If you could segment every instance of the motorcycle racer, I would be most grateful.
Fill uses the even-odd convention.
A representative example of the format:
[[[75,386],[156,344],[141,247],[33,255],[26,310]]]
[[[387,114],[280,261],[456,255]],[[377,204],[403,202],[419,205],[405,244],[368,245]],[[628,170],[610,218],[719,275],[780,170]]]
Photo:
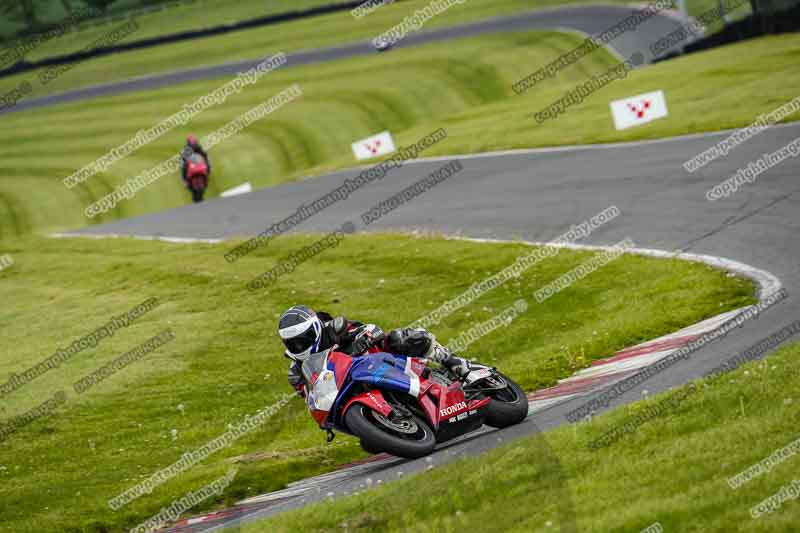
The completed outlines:
[[[208,180],[210,176],[211,166],[207,152],[203,149],[198,140],[194,135],[187,136],[187,143],[181,151],[181,174],[183,182],[187,189],[192,195],[192,202],[197,203],[202,202],[205,191],[208,185]]]
[[[386,334],[378,326],[349,320],[342,316],[333,317],[323,310],[318,312],[305,305],[296,305],[289,308],[280,318],[278,326],[279,335],[286,349],[284,355],[292,361],[288,371],[288,381],[301,395],[305,396],[306,384],[301,369],[302,364],[311,354],[326,350],[338,344],[337,350],[352,356],[361,355],[365,353],[383,352],[432,360],[439,363],[458,378],[466,376],[470,371],[470,363],[466,360],[456,356],[446,348],[437,342],[432,334],[422,329],[403,328],[395,329]]]
[[[208,170],[208,174],[210,177],[211,169],[211,163],[207,153],[200,144],[196,136],[190,134],[187,138],[187,142],[181,152],[181,172],[183,181],[188,185],[187,176],[187,160],[191,158],[192,154],[196,153],[200,155],[205,159]]]

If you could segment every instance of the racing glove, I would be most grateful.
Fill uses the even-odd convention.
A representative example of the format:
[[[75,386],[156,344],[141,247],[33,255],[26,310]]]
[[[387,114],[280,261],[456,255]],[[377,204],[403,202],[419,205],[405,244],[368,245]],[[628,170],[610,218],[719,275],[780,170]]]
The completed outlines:
[[[373,324],[369,324],[362,326],[353,332],[355,334],[349,350],[352,355],[359,355],[364,353],[384,339],[384,334],[380,327]]]
[[[303,376],[297,364],[298,363],[293,362],[290,366],[287,373],[288,382],[297,392],[301,397],[305,398],[306,394],[305,385],[305,381]]]

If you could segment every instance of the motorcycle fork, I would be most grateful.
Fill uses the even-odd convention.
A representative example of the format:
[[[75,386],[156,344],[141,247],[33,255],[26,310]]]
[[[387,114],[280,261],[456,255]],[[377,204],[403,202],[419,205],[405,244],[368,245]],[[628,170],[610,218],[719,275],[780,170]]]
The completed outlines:
[[[426,421],[426,417],[422,411],[415,406],[401,400],[396,397],[394,392],[382,390],[385,399],[392,407],[394,413],[397,413],[399,419],[408,418],[413,414],[414,414]]]

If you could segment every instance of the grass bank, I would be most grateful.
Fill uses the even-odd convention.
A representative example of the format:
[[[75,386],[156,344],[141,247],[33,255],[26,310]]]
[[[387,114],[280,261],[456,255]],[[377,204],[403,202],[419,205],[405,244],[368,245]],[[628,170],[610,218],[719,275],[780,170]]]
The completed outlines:
[[[304,95],[212,149],[214,169],[210,196],[246,181],[262,187],[354,165],[350,143],[388,128],[399,145],[410,144],[441,126],[449,136],[422,155],[460,154],[499,149],[638,140],[742,126],[796,97],[795,89],[800,83],[800,71],[793,67],[800,55],[800,37],[793,34],[761,39],[693,55],[638,70],[596,92],[555,120],[537,123],[532,114],[550,104],[590,76],[608,70],[616,60],[600,49],[520,97],[512,93],[511,84],[580,43],[579,36],[561,33],[535,32],[459,40],[380,55],[271,72],[254,86],[197,116],[187,127],[175,129],[69,191],[60,180],[222,84],[221,80],[193,83],[153,92],[146,92],[4,116],[0,124],[0,136],[7,140],[0,147],[0,237],[81,227],[91,222],[83,215],[85,207],[134,176],[176,154],[189,130],[200,135],[213,131],[294,83],[300,84]],[[608,107],[609,100],[658,89],[665,90],[670,112],[669,118],[620,132],[613,129]],[[189,199],[176,174],[154,183],[95,222],[121,218],[185,204]]]
[[[171,44],[85,61],[53,83],[43,86],[37,83],[35,96],[133,77],[247,59],[255,59],[281,51],[287,52],[339,45],[372,39],[430,4],[431,0],[404,0],[385,5],[364,17],[357,19],[346,11],[204,38]],[[220,2],[206,2],[204,6],[178,8],[135,18],[138,30],[120,42],[134,41],[175,32],[180,29],[211,27],[252,17],[256,12],[262,16],[290,10],[307,8],[334,2],[322,0],[287,1],[271,2],[269,6],[250,0],[239,2],[229,0]],[[454,6],[426,22],[423,29],[452,26],[493,17],[579,3],[623,3],[611,0],[600,2],[577,0],[470,0]],[[115,28],[124,24],[124,19],[113,24],[94,27],[69,34],[45,43],[29,54],[31,60],[82,49],[103,38]],[[0,95],[24,81],[38,79],[34,71],[0,79]]]
[[[0,385],[142,302],[157,297],[159,305],[96,346],[85,349],[17,390],[3,395],[0,416],[5,424],[63,390],[66,402],[0,440],[0,531],[12,533],[120,531],[138,524],[182,496],[222,476],[233,463],[241,469],[223,496],[195,510],[284,487],[286,483],[332,469],[337,464],[365,456],[353,438],[341,438],[329,447],[298,399],[278,411],[260,428],[114,513],[106,501],[207,443],[289,391],[285,376],[287,364],[274,328],[280,311],[297,302],[390,327],[405,326],[532,249],[516,244],[484,245],[460,241],[390,235],[355,235],[330,248],[263,291],[249,292],[244,284],[316,236],[286,236],[230,265],[221,257],[230,245],[179,245],[123,239],[22,239],[3,243],[15,263],[0,272],[0,300],[14,304],[1,306]],[[529,311],[470,346],[465,355],[496,364],[529,389],[546,386],[613,352],[753,301],[751,282],[696,264],[625,255],[538,305],[532,292],[587,260],[593,254],[564,250],[443,320],[433,331],[445,342],[524,298],[530,303]],[[80,395],[72,384],[168,328],[176,338],[124,367]],[[377,292],[398,296],[403,304],[394,305],[375,298]]]
[[[463,460],[331,503],[315,505],[242,528],[247,533],[306,531],[458,531],[481,524],[481,531],[526,532],[554,532],[573,518],[579,532],[634,532],[659,522],[663,531],[795,532],[800,503],[790,498],[772,511],[753,518],[751,510],[793,482],[800,483],[796,451],[800,373],[800,344],[794,344],[711,382],[699,381],[686,387],[626,406],[575,427],[564,427],[540,436],[517,440],[481,456]],[[647,408],[669,399],[683,396],[676,407],[649,421],[611,446],[592,450],[588,442],[627,422]],[[794,442],[795,451],[784,455],[782,461],[735,490],[726,481]],[[556,459],[548,461],[542,452],[551,449]]]

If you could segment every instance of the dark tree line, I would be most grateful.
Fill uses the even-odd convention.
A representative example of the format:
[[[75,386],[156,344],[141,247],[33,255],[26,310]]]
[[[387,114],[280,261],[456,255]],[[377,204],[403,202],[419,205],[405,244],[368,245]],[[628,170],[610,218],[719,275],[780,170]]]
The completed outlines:
[[[43,26],[41,14],[47,10],[48,4],[52,5],[52,0],[0,0],[0,16],[8,20],[12,20],[16,19],[24,24],[26,33],[34,31]],[[75,9],[90,7],[102,12],[117,0],[84,0],[77,2],[74,0],[57,0],[62,6],[66,16],[71,15]]]

